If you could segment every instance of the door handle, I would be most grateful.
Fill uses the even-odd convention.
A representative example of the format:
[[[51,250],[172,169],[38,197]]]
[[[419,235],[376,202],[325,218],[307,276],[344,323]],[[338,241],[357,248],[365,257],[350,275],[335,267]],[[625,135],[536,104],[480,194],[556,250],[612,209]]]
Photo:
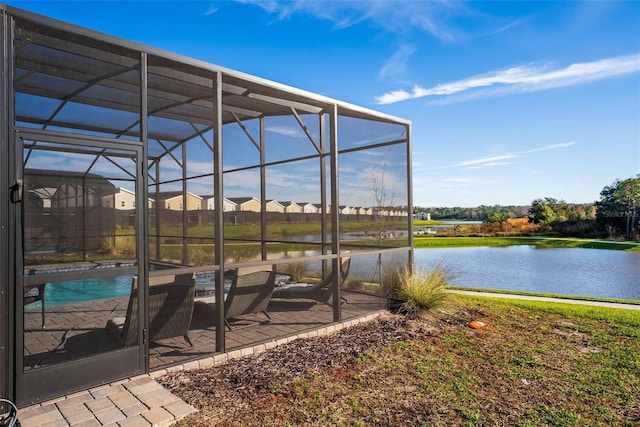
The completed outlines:
[[[10,188],[10,194],[9,198],[11,203],[18,203],[22,202],[23,192],[23,181],[21,180],[16,180],[16,181]]]

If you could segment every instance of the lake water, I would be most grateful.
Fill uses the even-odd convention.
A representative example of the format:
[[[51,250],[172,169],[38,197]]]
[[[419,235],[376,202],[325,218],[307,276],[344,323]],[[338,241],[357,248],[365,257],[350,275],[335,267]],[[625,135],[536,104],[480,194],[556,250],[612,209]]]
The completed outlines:
[[[426,268],[441,260],[458,273],[452,283],[456,286],[545,293],[640,300],[640,253],[623,251],[574,248],[541,249],[533,246],[519,245],[504,247],[488,247],[415,249],[415,264]]]

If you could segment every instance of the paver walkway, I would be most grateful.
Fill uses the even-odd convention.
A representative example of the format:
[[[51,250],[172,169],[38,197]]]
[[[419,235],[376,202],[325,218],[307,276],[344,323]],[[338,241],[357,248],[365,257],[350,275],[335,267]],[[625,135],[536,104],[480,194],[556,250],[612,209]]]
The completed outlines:
[[[164,427],[187,415],[196,411],[196,409],[168,391],[147,374],[134,378],[102,386],[19,410],[19,419],[22,427],[62,427],[75,426],[89,427],[97,426],[144,427],[153,426]]]
[[[25,408],[19,409],[19,421],[23,427],[91,427],[95,426],[124,427],[166,427],[197,410],[161,386],[154,378],[172,371],[210,367],[237,358],[258,354],[296,339],[326,335],[357,324],[372,321],[382,312],[381,310],[335,324],[324,325],[318,329],[300,333],[268,342],[243,348],[235,349],[223,354],[218,354],[199,360],[194,360],[144,375],[108,384]]]
[[[580,305],[585,305],[605,307],[620,309],[640,310],[640,305],[632,304],[583,300],[575,299],[546,297],[512,294],[505,294],[489,292],[457,290],[449,290],[449,292],[458,294],[484,296],[485,297],[504,298],[524,300],[540,301],[562,303]]]

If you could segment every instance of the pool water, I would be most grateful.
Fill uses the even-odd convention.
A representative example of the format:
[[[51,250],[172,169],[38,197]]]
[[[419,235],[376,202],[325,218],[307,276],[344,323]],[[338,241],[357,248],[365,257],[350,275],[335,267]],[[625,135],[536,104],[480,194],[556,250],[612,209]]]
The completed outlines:
[[[107,278],[97,278],[49,283],[45,288],[45,300],[46,306],[51,306],[88,301],[120,297],[127,297],[131,294],[132,275],[124,275]],[[203,274],[196,276],[196,288],[214,288],[215,274]],[[28,308],[33,308],[40,307],[41,301],[24,306]]]

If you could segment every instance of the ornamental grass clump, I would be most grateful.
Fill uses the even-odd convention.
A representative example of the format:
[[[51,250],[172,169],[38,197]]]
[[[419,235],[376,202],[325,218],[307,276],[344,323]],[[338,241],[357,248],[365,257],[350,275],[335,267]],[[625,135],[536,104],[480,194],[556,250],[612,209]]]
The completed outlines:
[[[285,270],[286,274],[290,276],[292,282],[302,282],[307,274],[308,272],[308,264],[305,262],[295,262],[286,265]]]
[[[404,301],[404,311],[408,313],[413,313],[425,310],[436,309],[441,308],[446,305],[450,297],[447,288],[450,284],[453,277],[453,272],[441,262],[435,264],[427,270],[417,267],[411,273],[406,266],[400,275],[400,284],[398,290],[398,295],[400,299]]]

